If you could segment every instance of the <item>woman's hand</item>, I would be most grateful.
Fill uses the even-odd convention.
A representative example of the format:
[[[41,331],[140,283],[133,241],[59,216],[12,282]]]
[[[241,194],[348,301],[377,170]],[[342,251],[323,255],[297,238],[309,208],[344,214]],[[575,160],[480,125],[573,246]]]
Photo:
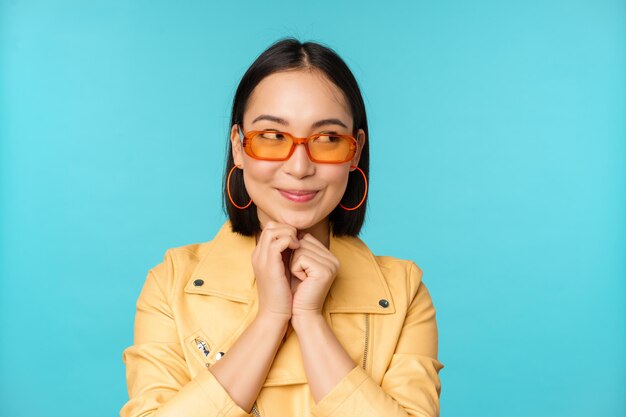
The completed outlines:
[[[329,290],[335,278],[340,265],[338,259],[318,240],[307,232],[299,241],[300,245],[293,253],[290,270],[293,276],[299,280],[296,285],[292,285],[293,295],[292,318],[310,315],[321,315],[321,310]]]
[[[261,233],[252,255],[252,264],[256,279],[259,298],[259,309],[257,315],[288,322],[292,314],[292,292],[290,283],[286,275],[286,264],[291,251],[300,247],[300,243],[297,238],[297,230],[292,226],[271,221],[266,224]]]

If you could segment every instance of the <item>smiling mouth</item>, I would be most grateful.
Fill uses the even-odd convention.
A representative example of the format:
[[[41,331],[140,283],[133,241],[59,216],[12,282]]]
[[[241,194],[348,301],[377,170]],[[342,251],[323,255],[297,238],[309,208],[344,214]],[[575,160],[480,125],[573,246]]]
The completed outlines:
[[[282,195],[286,198],[291,201],[298,202],[306,202],[312,200],[318,192],[318,190],[289,190],[277,189],[281,195]]]

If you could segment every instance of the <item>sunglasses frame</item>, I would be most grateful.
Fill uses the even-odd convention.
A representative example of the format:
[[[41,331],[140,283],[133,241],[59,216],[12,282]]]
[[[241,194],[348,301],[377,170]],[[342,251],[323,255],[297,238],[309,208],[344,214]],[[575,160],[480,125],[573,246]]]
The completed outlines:
[[[289,159],[295,150],[296,145],[304,144],[308,157],[311,161],[316,163],[335,164],[339,164],[347,162],[353,159],[358,149],[358,142],[352,135],[338,134],[332,134],[335,136],[350,139],[351,143],[349,157],[342,161],[323,161],[314,159],[308,146],[309,141],[326,134],[314,134],[308,137],[297,137],[288,132],[273,130],[264,130],[250,131],[245,134],[239,124],[238,128],[243,147],[246,154],[255,159],[269,161],[285,161]],[[279,133],[292,138],[292,145],[288,155],[284,158],[270,158],[260,157],[254,154],[249,143],[254,135],[259,134],[260,133]]]

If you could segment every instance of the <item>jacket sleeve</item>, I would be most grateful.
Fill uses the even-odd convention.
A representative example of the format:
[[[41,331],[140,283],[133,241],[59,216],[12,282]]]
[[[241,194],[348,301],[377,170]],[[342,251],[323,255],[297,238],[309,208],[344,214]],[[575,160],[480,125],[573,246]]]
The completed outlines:
[[[315,406],[312,411],[316,417],[352,416],[357,417],[404,417],[408,416],[431,417],[438,417],[440,410],[439,401],[441,386],[438,373],[445,366],[437,360],[438,336],[435,310],[428,290],[421,281],[422,271],[415,263],[411,262],[408,278],[413,284],[418,283],[417,291],[413,299],[409,301],[409,306],[395,351],[380,385],[369,376],[364,369],[357,365],[323,398]]]
[[[194,378],[190,377],[182,347],[179,341],[176,325],[166,294],[168,288],[172,288],[173,268],[171,249],[166,252],[164,261],[149,271],[136,305],[134,344],[124,350],[122,358],[126,366],[126,375],[129,399],[120,412],[120,417],[210,417],[214,416],[237,417],[250,416],[236,404],[208,369],[201,372]]]

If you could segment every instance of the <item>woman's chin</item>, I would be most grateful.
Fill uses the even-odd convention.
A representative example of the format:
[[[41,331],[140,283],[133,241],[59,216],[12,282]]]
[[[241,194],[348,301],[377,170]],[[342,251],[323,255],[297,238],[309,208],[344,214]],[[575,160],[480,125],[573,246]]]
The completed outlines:
[[[298,211],[281,208],[273,215],[261,210],[258,211],[259,219],[261,222],[262,227],[269,221],[273,221],[278,223],[290,225],[299,231],[311,229],[323,222],[327,219],[328,216],[320,216],[324,214],[314,210],[308,210]]]
[[[302,230],[306,230],[311,228],[318,224],[320,220],[311,216],[306,216],[301,213],[295,213],[291,216],[283,216],[281,219],[277,220],[278,222],[290,225],[290,226],[295,227],[298,231]]]
[[[298,231],[305,230],[309,229],[315,225],[316,224],[309,221],[304,221],[297,219],[286,219],[282,222],[286,224],[287,224],[297,229]]]

